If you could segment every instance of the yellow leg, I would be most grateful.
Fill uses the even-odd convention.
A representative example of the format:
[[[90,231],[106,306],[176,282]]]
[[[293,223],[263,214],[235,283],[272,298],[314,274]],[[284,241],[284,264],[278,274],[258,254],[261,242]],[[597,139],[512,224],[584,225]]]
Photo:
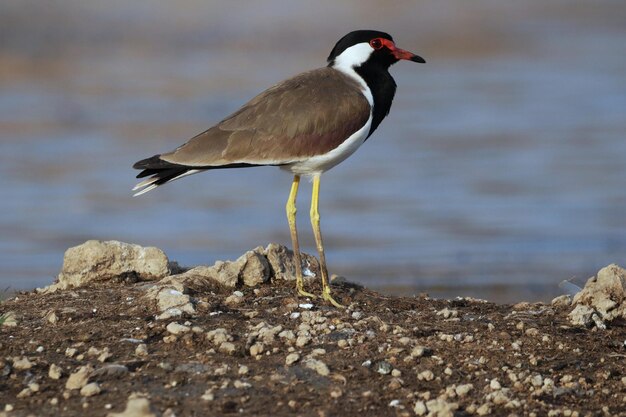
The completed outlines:
[[[291,236],[296,267],[296,285],[298,294],[307,297],[316,297],[312,294],[304,291],[304,285],[302,271],[302,265],[297,233],[296,222],[296,215],[297,209],[295,204],[300,180],[300,176],[295,174],[288,200],[286,206],[286,210]]]
[[[310,217],[320,261],[320,267],[322,278],[322,297],[338,308],[342,308],[345,307],[332,298],[330,292],[330,287],[328,283],[328,277],[324,251],[320,227],[320,216],[318,208],[319,204],[319,195],[320,175],[315,175],[313,182],[312,200],[311,202]]]

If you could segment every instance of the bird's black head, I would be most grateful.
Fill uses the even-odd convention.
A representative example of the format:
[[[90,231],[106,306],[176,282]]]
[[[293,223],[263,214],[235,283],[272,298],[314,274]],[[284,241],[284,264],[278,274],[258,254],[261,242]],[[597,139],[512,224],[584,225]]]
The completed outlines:
[[[424,59],[412,53],[396,47],[391,36],[384,32],[369,30],[357,30],[349,33],[338,41],[327,59],[329,66],[335,66],[358,67],[366,63],[370,65],[380,66],[385,69],[392,65],[400,60],[409,60],[414,62],[425,63]]]

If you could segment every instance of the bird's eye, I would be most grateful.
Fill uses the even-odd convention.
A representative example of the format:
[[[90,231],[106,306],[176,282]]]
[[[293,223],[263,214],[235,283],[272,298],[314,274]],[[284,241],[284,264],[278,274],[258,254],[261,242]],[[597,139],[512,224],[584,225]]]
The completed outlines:
[[[377,39],[372,39],[370,42],[370,46],[376,50],[382,48],[383,44],[382,40],[379,38],[375,38]]]

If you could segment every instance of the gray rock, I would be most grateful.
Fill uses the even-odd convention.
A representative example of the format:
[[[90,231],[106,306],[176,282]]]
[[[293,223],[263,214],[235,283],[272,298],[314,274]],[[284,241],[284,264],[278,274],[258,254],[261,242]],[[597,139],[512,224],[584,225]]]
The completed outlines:
[[[96,378],[105,376],[108,377],[121,377],[129,373],[129,369],[125,365],[117,364],[109,364],[99,368],[92,372],[91,377]]]
[[[78,246],[70,248],[65,252],[63,266],[58,278],[58,282],[44,289],[44,292],[52,292],[57,290],[83,286],[94,281],[105,281],[117,277],[130,276],[139,280],[157,280],[170,274],[168,257],[159,249],[154,247],[142,247],[138,245],[115,241],[104,241],[90,240]]]
[[[269,263],[273,272],[273,278],[279,280],[285,280],[290,281],[295,280],[295,265],[293,252],[282,245],[271,243],[265,249],[263,253]],[[319,275],[319,261],[314,257],[302,252],[302,266],[304,279],[311,279]]]
[[[598,317],[593,316],[594,311],[599,313],[601,321],[605,322],[609,322],[616,319],[626,320],[626,270],[612,263],[598,272],[596,277],[590,278],[583,289],[574,296],[572,303],[575,307],[569,316],[570,320],[573,324],[588,324],[589,320],[598,321]]]

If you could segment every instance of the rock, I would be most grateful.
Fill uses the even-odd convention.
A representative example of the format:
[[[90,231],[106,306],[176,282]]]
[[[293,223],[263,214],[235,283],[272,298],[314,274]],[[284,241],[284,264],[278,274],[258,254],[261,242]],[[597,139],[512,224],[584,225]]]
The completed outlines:
[[[81,396],[85,397],[89,397],[94,396],[100,393],[101,389],[98,383],[93,382],[86,385],[81,388],[80,392]]]
[[[469,383],[468,384],[464,384],[456,386],[455,388],[455,392],[457,396],[462,397],[466,395],[474,388],[473,384]]]
[[[383,375],[387,375],[391,373],[393,368],[391,364],[389,362],[385,361],[380,361],[375,364],[373,370]]]
[[[17,370],[27,370],[33,367],[33,363],[26,357],[19,358],[15,357],[17,358],[13,358],[13,368]]]
[[[563,308],[568,307],[571,303],[571,296],[567,294],[562,295],[558,296],[551,300],[551,305],[556,308]]]
[[[222,353],[228,354],[229,355],[233,355],[236,351],[236,345],[231,342],[222,342],[220,345],[218,350]]]
[[[234,294],[238,292],[237,290],[236,292],[227,297],[224,301],[225,304],[232,307],[236,306],[240,304],[244,301],[243,295],[236,294]]]
[[[274,279],[291,281],[295,280],[295,264],[293,252],[282,245],[272,243],[266,247],[263,254],[265,255],[273,273]],[[304,280],[313,278],[319,275],[319,263],[315,257],[302,253],[302,266],[303,276]]]
[[[575,325],[582,326],[589,326],[593,324],[592,316],[596,313],[594,309],[588,306],[584,305],[578,305],[569,313],[568,317],[571,323]]]
[[[425,370],[417,374],[418,380],[432,381],[434,378],[434,373],[430,370]]]
[[[454,417],[454,411],[458,409],[458,403],[452,402],[448,402],[441,398],[437,398],[426,402],[426,407],[428,412],[427,417]]]
[[[262,343],[257,342],[252,345],[249,350],[252,357],[257,356],[263,353],[264,349],[264,344]]]
[[[286,365],[291,365],[296,362],[299,361],[300,357],[300,356],[298,353],[294,352],[287,355],[285,361]]]
[[[96,378],[104,376],[109,377],[115,377],[119,378],[129,373],[129,369],[125,365],[117,364],[109,364],[99,368],[92,372],[91,377]]]
[[[104,241],[91,240],[77,246],[70,248],[65,252],[63,266],[58,278],[58,283],[45,288],[43,292],[51,292],[61,289],[79,287],[94,281],[104,281],[119,277],[132,277],[139,280],[156,280],[168,276],[170,272],[168,257],[159,249],[154,247],[142,247],[138,245],[115,241]]]
[[[313,359],[308,359],[304,361],[304,363],[305,367],[313,370],[322,376],[328,376],[330,373],[328,366],[323,362],[319,360]]]
[[[62,368],[58,366],[55,364],[51,364],[49,369],[48,376],[52,379],[56,380],[60,379],[63,373]]]
[[[75,372],[70,375],[65,385],[66,389],[71,390],[76,390],[80,389],[86,385],[91,374],[93,370],[91,366],[82,366]]]
[[[210,331],[206,333],[206,337],[208,341],[212,342],[216,346],[220,346],[222,343],[234,340],[227,332],[225,328],[218,328]]]
[[[47,312],[44,318],[50,323],[52,324],[56,324],[59,320],[59,319],[55,311],[53,310],[51,310]]]
[[[129,398],[127,403],[126,408],[123,412],[117,413],[108,413],[105,417],[157,417],[157,414],[153,411],[148,399],[144,398]]]
[[[270,266],[268,260],[263,254],[259,253],[256,251],[248,251],[235,262],[243,262],[240,274],[241,280],[245,286],[253,287],[269,281],[270,277]],[[259,248],[261,252],[264,249]]]
[[[186,333],[190,331],[192,329],[188,326],[183,325],[176,323],[178,322],[172,322],[167,325],[166,330],[170,333],[174,335],[178,335]]]
[[[410,355],[413,357],[418,357],[429,356],[432,354],[432,350],[429,348],[422,346],[415,346],[412,350]]]
[[[427,412],[427,410],[426,405],[424,401],[417,401],[414,406],[413,411],[414,411],[416,415],[421,416],[425,415]]]
[[[149,351],[148,353],[147,345],[142,343],[137,346],[135,350],[135,355],[138,356],[143,357],[148,356]]]
[[[170,316],[179,316],[183,313],[192,315],[196,313],[196,311],[190,296],[175,288],[170,286],[163,287],[157,292],[155,297],[159,311],[164,312],[170,311]],[[176,310],[178,311],[171,311]]]
[[[15,313],[15,312],[10,311],[2,315],[0,315],[0,324],[4,327],[16,327],[18,323]]]
[[[572,304],[576,306],[586,306],[596,311],[600,314],[600,318],[605,322],[609,322],[616,319],[626,320],[626,270],[614,264],[603,268],[598,272],[596,277],[590,278],[583,289],[574,296]],[[570,315],[570,320],[575,324],[579,324],[582,317],[579,309],[574,316],[575,308]]]

